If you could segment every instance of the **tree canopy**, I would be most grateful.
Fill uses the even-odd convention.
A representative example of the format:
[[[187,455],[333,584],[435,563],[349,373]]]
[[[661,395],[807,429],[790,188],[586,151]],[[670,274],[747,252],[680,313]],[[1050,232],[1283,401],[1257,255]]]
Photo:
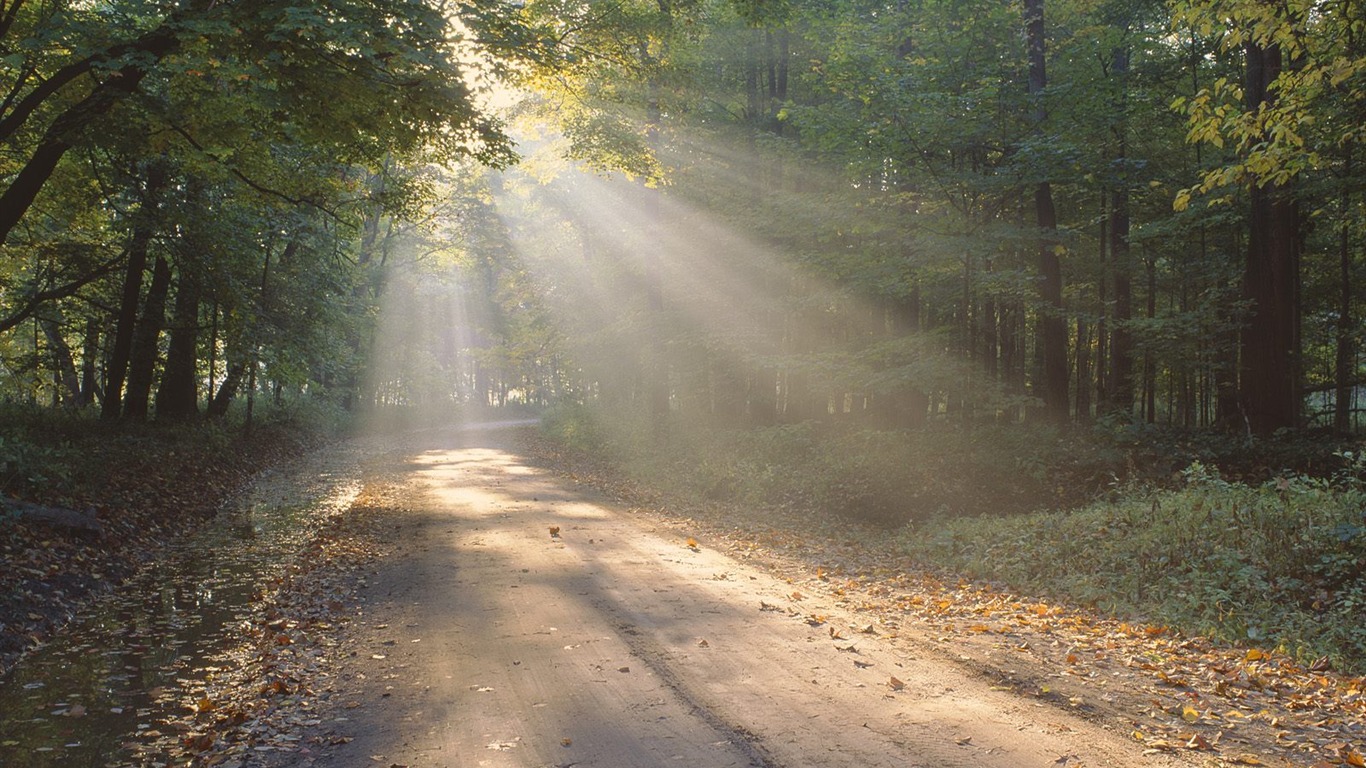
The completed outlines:
[[[242,394],[308,392],[350,406],[593,399],[721,425],[844,421],[912,429],[936,420],[1164,423],[1265,435],[1315,424],[1354,429],[1360,377],[1358,287],[1364,226],[1359,149],[1366,75],[1360,2],[1269,4],[1231,0],[984,3],[967,0],[655,0],[449,4],[432,0],[101,2],[0,1],[0,385],[8,397],[99,409],[109,418],[220,416]]]

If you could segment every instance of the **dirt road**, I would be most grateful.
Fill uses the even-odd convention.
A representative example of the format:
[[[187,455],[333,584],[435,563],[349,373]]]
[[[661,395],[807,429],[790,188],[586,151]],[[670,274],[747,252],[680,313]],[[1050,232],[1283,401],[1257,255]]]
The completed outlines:
[[[383,560],[360,593],[362,609],[315,714],[313,747],[272,762],[329,766],[1001,766],[1110,766],[1185,765],[1166,755],[1148,755],[1125,734],[991,685],[933,652],[889,637],[890,631],[749,565],[690,540],[666,525],[622,511],[593,493],[531,466],[487,433],[417,451],[394,475],[394,555]]]

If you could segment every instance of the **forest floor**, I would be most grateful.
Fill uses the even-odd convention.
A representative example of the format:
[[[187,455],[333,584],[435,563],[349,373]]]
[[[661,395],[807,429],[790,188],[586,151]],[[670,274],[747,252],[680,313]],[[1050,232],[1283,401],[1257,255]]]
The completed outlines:
[[[601,470],[505,431],[415,436],[418,441],[371,464],[355,508],[322,536],[291,577],[271,595],[232,670],[193,697],[183,721],[165,728],[192,764],[222,766],[699,766],[1362,765],[1363,682],[1305,670],[1278,656],[1226,649],[1158,627],[1134,626],[909,570],[876,532],[794,518],[692,509],[682,515]]]
[[[0,508],[0,674],[11,667],[28,651],[61,630],[93,599],[116,588],[166,546],[208,521],[252,476],[316,445],[320,440],[280,428],[263,428],[235,440],[201,431],[119,434],[96,428],[90,435],[62,435],[63,452],[79,456],[74,469],[60,461],[43,461],[44,470],[62,475],[50,488],[22,500],[47,507],[78,512],[82,518],[97,521],[98,534],[21,517],[7,519],[10,513]]]

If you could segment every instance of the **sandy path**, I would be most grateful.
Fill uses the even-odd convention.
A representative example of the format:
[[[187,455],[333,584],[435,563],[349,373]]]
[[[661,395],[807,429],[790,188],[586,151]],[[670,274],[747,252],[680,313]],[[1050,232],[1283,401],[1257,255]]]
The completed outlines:
[[[386,559],[362,591],[363,615],[322,711],[323,728],[346,738],[304,757],[310,764],[344,766],[977,766],[1178,765],[1171,757],[1147,754],[1126,736],[992,686],[932,652],[918,653],[859,628],[860,620],[751,566],[706,548],[688,548],[686,539],[527,464],[493,441],[465,439],[465,446],[449,445],[414,454],[401,477],[396,556]]]

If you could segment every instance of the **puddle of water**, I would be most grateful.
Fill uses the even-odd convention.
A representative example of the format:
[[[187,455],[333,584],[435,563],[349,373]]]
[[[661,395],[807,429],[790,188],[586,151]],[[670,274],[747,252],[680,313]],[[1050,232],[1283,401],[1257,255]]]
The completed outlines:
[[[9,768],[96,768],[133,761],[147,766],[162,762],[143,751],[173,716],[186,713],[196,691],[217,672],[208,659],[234,645],[261,587],[277,575],[326,520],[348,508],[360,489],[357,457],[336,450],[304,456],[293,465],[265,475],[203,530],[167,550],[114,596],[102,601],[52,642],[29,655],[0,682],[0,765]]]

